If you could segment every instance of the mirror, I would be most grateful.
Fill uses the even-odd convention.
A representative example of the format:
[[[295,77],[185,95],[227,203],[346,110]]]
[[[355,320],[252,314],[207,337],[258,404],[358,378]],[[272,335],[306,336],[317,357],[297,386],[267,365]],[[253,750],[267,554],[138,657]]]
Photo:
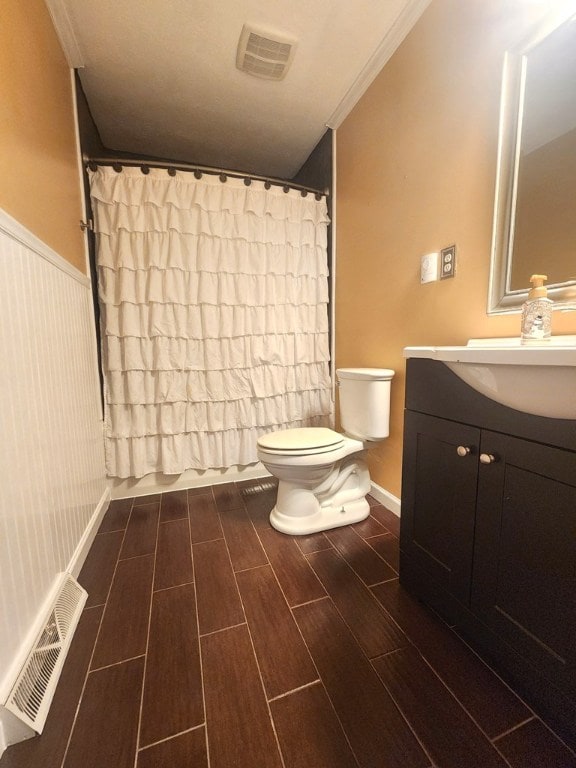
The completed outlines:
[[[521,49],[506,54],[502,90],[499,149],[488,313],[516,312],[527,296],[530,276],[535,273],[548,274],[549,295],[558,308],[576,308],[576,16],[559,24],[552,21]]]

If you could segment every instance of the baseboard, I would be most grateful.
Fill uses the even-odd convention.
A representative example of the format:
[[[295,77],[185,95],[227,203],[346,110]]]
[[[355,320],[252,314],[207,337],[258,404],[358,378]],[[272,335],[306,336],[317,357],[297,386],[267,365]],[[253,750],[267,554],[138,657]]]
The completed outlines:
[[[80,540],[70,560],[67,570],[76,580],[99,528],[100,524],[109,505],[110,501],[110,488],[106,487]]]
[[[399,517],[401,516],[401,500],[388,491],[373,482],[371,484],[371,495],[379,502],[389,510]]]
[[[256,479],[269,476],[269,472],[258,462],[252,465],[231,467],[226,469],[201,471],[189,470],[179,475],[151,474],[139,479],[131,478],[124,480],[112,479],[110,490],[112,499],[139,497],[159,493],[214,485]]]

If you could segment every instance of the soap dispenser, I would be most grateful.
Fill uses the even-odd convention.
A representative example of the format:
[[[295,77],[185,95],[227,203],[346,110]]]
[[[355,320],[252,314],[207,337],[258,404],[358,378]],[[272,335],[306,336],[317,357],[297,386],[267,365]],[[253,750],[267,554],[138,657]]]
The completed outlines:
[[[551,336],[552,302],[547,296],[547,290],[544,281],[548,279],[546,275],[532,275],[530,279],[532,286],[527,299],[522,308],[521,339],[522,344],[539,343],[548,341]]]

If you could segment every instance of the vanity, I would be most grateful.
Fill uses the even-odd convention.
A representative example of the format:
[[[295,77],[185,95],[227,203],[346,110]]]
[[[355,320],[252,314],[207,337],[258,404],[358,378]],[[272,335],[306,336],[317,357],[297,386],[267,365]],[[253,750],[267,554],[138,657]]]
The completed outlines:
[[[434,609],[575,748],[576,744],[576,339],[566,338],[544,348],[521,347],[515,339],[472,343],[462,347],[415,347],[406,349],[407,367],[402,492],[400,582],[412,593]]]

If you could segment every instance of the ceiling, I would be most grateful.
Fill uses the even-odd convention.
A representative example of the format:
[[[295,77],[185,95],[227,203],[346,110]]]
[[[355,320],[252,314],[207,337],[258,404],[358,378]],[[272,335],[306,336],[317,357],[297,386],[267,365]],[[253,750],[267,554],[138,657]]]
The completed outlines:
[[[289,179],[298,171],[328,127],[337,128],[422,13],[430,0],[222,0],[46,0],[69,63],[79,70],[82,85],[103,144],[110,149]],[[285,36],[295,41],[294,57],[285,78],[277,81],[255,77],[236,68],[236,50],[244,23],[260,28],[267,37]]]

